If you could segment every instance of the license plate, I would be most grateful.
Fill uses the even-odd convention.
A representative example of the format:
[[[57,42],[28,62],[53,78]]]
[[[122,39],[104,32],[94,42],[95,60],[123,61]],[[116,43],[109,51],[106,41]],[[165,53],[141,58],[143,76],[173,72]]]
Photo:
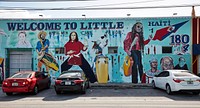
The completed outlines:
[[[71,81],[65,81],[65,85],[71,85]]]
[[[187,81],[187,84],[193,84],[193,81]]]
[[[12,83],[12,86],[18,86],[18,83]]]

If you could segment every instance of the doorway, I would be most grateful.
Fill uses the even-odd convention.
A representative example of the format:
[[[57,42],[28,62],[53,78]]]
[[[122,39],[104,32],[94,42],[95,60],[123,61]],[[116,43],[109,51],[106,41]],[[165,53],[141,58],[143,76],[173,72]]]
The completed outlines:
[[[7,52],[8,68],[7,68],[9,73],[5,76],[9,76],[8,77],[13,75],[15,73],[20,71],[29,70],[33,70],[33,68],[32,63],[33,65],[32,49],[27,49],[27,48],[25,49],[21,48],[18,48],[14,49],[8,49]]]

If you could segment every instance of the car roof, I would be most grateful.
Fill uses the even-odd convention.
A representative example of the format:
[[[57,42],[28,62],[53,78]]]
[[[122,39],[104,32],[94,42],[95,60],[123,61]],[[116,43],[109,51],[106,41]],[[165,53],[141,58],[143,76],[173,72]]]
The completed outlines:
[[[83,76],[84,75],[80,72],[66,72],[61,74],[60,74],[58,78],[61,77],[67,77],[78,78]]]
[[[61,73],[65,73],[74,72],[84,72],[81,70],[67,70],[69,71],[64,71]]]
[[[171,70],[165,70],[163,71],[168,71],[173,73],[180,72],[189,72],[189,70],[184,70],[178,69],[175,69]]]
[[[15,72],[18,73],[32,73],[37,71],[17,71],[19,72]]]

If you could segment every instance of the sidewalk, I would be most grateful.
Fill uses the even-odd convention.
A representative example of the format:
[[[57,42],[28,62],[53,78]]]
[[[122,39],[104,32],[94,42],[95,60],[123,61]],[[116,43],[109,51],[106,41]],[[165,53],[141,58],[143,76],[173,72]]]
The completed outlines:
[[[124,89],[122,88],[126,89],[129,88],[127,89],[136,88],[151,88],[152,87],[151,84],[139,83],[140,84],[126,83],[108,83],[104,84],[94,83],[90,83],[90,86],[93,88],[113,88]]]

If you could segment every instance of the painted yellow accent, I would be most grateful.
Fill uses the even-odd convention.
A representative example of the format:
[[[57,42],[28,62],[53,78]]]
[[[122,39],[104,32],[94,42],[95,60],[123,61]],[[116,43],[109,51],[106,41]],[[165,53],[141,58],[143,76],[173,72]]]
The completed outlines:
[[[131,71],[133,70],[131,69],[132,68],[133,61],[131,61],[130,57],[128,56],[125,57],[125,59],[124,59],[123,70],[124,70],[124,74],[125,76],[130,76],[131,75]],[[131,70],[130,69],[131,69]]]
[[[5,58],[0,58],[0,64],[2,64],[2,63],[4,59]]]
[[[42,60],[45,64],[47,66],[52,69],[56,71],[58,71],[59,68],[57,63],[55,62],[51,62],[47,59],[46,58],[42,58],[41,62]]]
[[[108,58],[106,57],[98,57],[95,63],[96,65],[96,72],[98,83],[107,83],[108,81]]]

